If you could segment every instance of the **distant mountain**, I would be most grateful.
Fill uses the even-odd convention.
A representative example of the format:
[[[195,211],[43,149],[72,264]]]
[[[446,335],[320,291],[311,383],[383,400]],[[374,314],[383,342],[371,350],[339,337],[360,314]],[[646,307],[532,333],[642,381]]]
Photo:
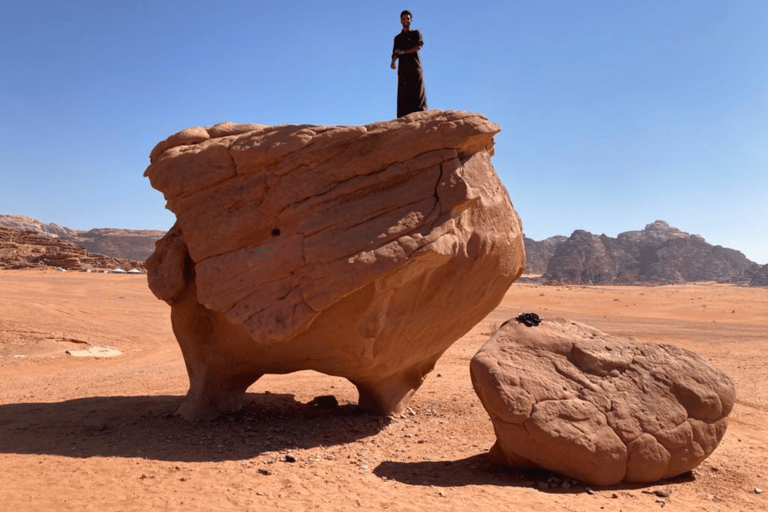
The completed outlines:
[[[595,235],[583,230],[574,231],[570,237],[553,237],[541,242],[525,239],[527,259],[533,264],[525,270],[529,273],[540,273],[542,261],[547,260],[546,269],[541,280],[575,284],[664,284],[703,281],[729,282],[754,286],[765,286],[768,279],[768,265],[761,266],[749,260],[739,251],[709,244],[700,235],[690,235],[659,220],[646,226],[644,230],[624,232],[613,238],[603,235]]]
[[[53,237],[33,231],[0,227],[0,269],[21,269],[54,267],[69,270],[112,270],[120,268],[126,271],[143,269],[143,261],[134,260],[90,253],[87,249],[72,242]]]
[[[643,230],[624,232],[613,238],[603,235],[595,235],[583,230],[575,230],[570,237],[555,236],[539,241],[524,237],[527,261],[525,273],[542,276],[535,281],[551,281],[574,284],[663,284],[704,281],[726,282],[750,286],[768,287],[768,265],[759,265],[749,260],[739,251],[708,244],[700,235],[688,234],[659,220],[646,226]],[[0,227],[39,235],[44,238],[78,245],[90,255],[110,257],[143,262],[154,252],[154,243],[166,233],[159,230],[135,230],[112,228],[91,229],[86,231],[76,230],[18,215],[0,215]],[[4,238],[0,236],[0,249],[7,244],[10,236],[7,232]],[[119,264],[104,260],[104,265],[91,268],[109,268]],[[8,263],[0,262],[0,268],[11,268]],[[10,252],[0,250],[0,260]],[[41,238],[37,255],[45,244]],[[78,250],[72,249],[71,254],[75,257]]]
[[[745,275],[748,280],[748,286],[764,287],[768,287],[768,264],[762,265],[755,264],[745,272]]]
[[[539,275],[544,274],[547,270],[548,263],[554,254],[557,246],[569,238],[565,236],[554,236],[541,241],[537,241],[524,236],[524,244],[526,252],[526,263],[525,274],[534,274]]]
[[[17,230],[34,232],[46,237],[59,240],[72,242],[87,249],[88,252],[119,258],[144,261],[154,252],[155,241],[164,236],[165,232],[158,230],[134,230],[113,228],[93,229],[86,231],[75,230],[54,224],[47,224],[35,219],[19,215],[0,215],[0,227]]]

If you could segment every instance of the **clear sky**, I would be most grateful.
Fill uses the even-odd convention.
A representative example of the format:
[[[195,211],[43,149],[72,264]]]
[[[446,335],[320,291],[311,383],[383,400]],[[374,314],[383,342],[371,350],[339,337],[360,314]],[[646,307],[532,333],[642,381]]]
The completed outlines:
[[[430,108],[479,111],[501,126],[493,161],[522,219],[525,235],[538,240],[578,229],[613,236],[661,219],[684,231],[702,235],[709,243],[737,249],[757,263],[768,264],[768,0],[563,0],[491,1],[175,0],[41,0],[1,1],[0,23],[0,213],[23,215],[77,229],[112,227],[168,230],[175,219],[143,175],[153,145],[183,128],[226,121],[266,124],[364,124],[396,117],[396,72],[389,68],[393,38],[400,29],[399,14],[403,8],[413,11],[413,27],[422,31],[425,43],[421,53]]]

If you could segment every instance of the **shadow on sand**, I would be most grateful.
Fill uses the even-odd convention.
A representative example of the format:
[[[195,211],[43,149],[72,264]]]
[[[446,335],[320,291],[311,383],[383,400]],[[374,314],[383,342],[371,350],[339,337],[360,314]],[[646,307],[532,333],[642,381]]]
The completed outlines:
[[[189,422],[172,414],[180,402],[180,396],[125,396],[84,398],[52,403],[25,403],[0,405],[0,454],[17,454],[52,455],[80,458],[95,456],[137,458],[179,462],[210,462],[249,459],[268,452],[347,444],[377,434],[391,422],[390,418],[369,414],[352,405],[323,408],[297,402],[292,394],[248,393],[242,411],[210,421]],[[567,479],[545,470],[515,470],[492,464],[485,453],[453,461],[384,461],[373,470],[374,475],[410,485],[444,487],[483,485],[533,487],[543,492],[563,494],[588,492],[589,485],[574,481],[562,486]],[[636,489],[652,485],[673,484],[694,479],[690,472],[667,481],[648,485],[622,485],[598,488],[602,491]]]
[[[586,484],[543,469],[513,469],[491,463],[485,453],[454,461],[399,462],[385,461],[372,471],[378,476],[410,485],[425,485],[439,487],[458,487],[470,485],[485,485],[535,488],[539,491],[554,494],[578,494],[596,491],[636,490],[691,481],[695,479],[691,472],[660,482],[645,484],[621,484],[602,487]]]
[[[180,402],[179,396],[125,396],[84,398],[52,403],[25,403],[0,405],[0,453],[17,454],[43,454],[76,457],[104,456],[109,457],[137,457],[168,461],[191,462],[249,459],[265,452],[344,444],[376,434],[390,422],[389,418],[367,414],[351,404],[322,409],[295,401],[293,395],[267,393],[247,394],[242,411],[211,421],[189,422],[173,415]]]

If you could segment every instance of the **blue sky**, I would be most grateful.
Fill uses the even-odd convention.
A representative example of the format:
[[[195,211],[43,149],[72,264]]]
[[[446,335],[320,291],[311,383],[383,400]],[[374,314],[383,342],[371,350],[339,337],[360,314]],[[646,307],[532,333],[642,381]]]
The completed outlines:
[[[415,1],[223,0],[43,1],[3,1],[0,19],[0,213],[23,215],[77,229],[100,227],[168,229],[175,219],[142,175],[154,144],[183,128],[226,121],[268,124],[362,124],[395,118],[396,72],[389,68],[392,39],[399,30],[399,12],[406,7],[413,12],[413,27],[422,31],[426,43],[421,54],[430,108],[479,111],[501,126],[493,161],[522,219],[526,235],[537,240],[582,229],[611,236],[663,219],[681,230],[702,235],[710,243],[738,249],[758,264],[768,264],[768,4],[761,0],[645,0]]]

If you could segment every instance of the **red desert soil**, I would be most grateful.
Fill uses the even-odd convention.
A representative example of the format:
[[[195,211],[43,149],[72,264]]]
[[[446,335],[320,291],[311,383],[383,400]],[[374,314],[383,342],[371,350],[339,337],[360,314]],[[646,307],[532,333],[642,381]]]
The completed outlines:
[[[501,305],[446,353],[401,417],[384,418],[357,412],[355,388],[344,380],[311,372],[266,377],[252,386],[242,412],[210,422],[189,423],[171,415],[186,391],[187,378],[183,360],[171,330],[168,306],[149,293],[144,275],[79,274],[48,271],[0,271],[0,511],[129,510],[388,510],[643,511],[661,508],[682,511],[768,510],[768,472],[768,361],[768,290],[711,284],[651,287],[585,287],[514,284]],[[696,351],[735,379],[738,396],[724,440],[711,457],[691,473],[656,485],[589,489],[579,482],[561,481],[547,471],[513,471],[491,466],[484,456],[495,440],[490,422],[471,387],[467,362],[498,324],[520,312],[535,312],[544,318],[562,316],[590,324],[608,333],[681,346]],[[112,358],[81,358],[66,353],[91,346],[116,348],[123,354]],[[335,395],[340,406],[324,408],[310,404],[314,396]],[[662,488],[672,492],[663,499],[652,493]]]

